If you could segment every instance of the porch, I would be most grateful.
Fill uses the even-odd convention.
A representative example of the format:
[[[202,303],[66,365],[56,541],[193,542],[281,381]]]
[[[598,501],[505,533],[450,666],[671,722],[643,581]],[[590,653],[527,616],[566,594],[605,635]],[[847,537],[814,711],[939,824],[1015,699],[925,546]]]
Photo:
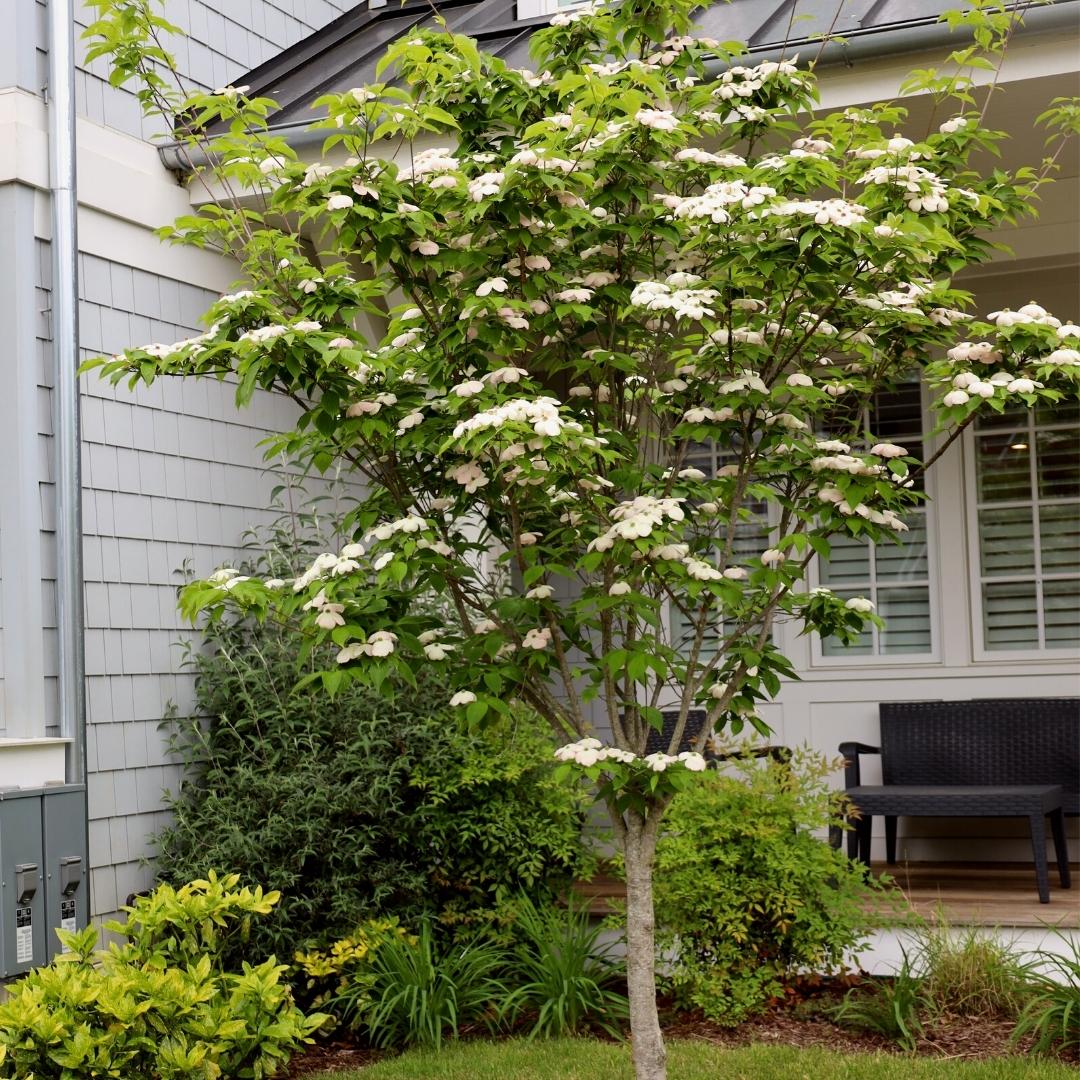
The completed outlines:
[[[1044,929],[1048,926],[1069,930],[1080,930],[1080,884],[1067,891],[1057,885],[1056,873],[1051,872],[1051,898],[1049,904],[1040,904],[1036,890],[1034,866],[1029,863],[950,862],[910,862],[891,867],[882,862],[873,864],[872,869],[878,875],[887,872],[893,877],[913,910],[927,919],[941,911],[948,925]],[[625,897],[624,884],[609,874],[600,874],[589,881],[575,883],[574,894],[588,902],[590,912],[597,917],[613,913]],[[1080,883],[1080,865],[1071,863],[1074,880]]]

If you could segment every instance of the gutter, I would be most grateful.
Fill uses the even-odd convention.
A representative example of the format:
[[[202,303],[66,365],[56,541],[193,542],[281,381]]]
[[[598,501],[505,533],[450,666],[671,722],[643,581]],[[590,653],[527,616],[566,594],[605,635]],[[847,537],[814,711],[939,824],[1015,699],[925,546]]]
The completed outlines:
[[[74,15],[72,0],[48,0],[49,39],[47,96],[49,140],[51,212],[51,329],[53,360],[53,441],[54,466],[58,672],[58,695],[60,735],[67,740],[66,780],[69,784],[86,784],[85,641],[83,603],[80,390],[78,378],[78,262],[76,163],[76,122],[74,76]]]
[[[767,43],[746,46],[745,54],[758,63],[793,55],[801,47],[811,46],[820,50],[817,67],[852,66],[856,60],[921,51],[943,45],[959,47],[971,34],[952,30],[934,15],[878,26],[849,30],[823,45],[804,39],[781,44]],[[1049,4],[1028,10],[1020,34],[1059,31],[1075,33],[1080,0],[1053,0]],[[266,135],[283,138],[296,150],[320,145],[330,133],[327,129],[310,129],[311,120],[304,119],[269,126]],[[184,150],[178,141],[159,146],[159,155],[165,168],[182,175],[192,172],[192,165],[201,166],[210,162],[203,150]],[[524,33],[547,26],[550,18],[546,17],[503,27],[487,27],[479,36],[481,47],[485,36],[503,37],[513,29]],[[714,70],[722,70],[724,65],[716,64]]]

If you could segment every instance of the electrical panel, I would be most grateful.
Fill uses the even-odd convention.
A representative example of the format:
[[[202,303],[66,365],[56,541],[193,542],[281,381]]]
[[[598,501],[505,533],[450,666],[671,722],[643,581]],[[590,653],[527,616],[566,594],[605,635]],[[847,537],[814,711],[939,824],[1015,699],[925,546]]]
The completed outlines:
[[[43,852],[47,960],[63,950],[55,929],[73,931],[82,929],[87,925],[89,901],[88,872],[86,853],[86,790],[80,785],[47,786],[42,792]]]
[[[0,789],[0,925],[0,978],[12,978],[46,962],[46,941],[41,789]]]
[[[86,839],[86,794],[83,785],[51,785],[44,788],[24,789],[0,789],[0,979],[9,979],[48,962],[62,950],[56,929],[77,930],[87,926],[89,899]]]

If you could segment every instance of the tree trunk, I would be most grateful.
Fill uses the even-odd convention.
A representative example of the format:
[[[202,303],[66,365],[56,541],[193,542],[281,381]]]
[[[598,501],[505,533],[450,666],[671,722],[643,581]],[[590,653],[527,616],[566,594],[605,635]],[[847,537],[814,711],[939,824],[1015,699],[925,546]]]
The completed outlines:
[[[624,838],[627,902],[627,970],[633,1063],[637,1080],[666,1080],[666,1054],[657,1011],[655,973],[655,932],[652,881],[659,811],[647,819],[631,812],[625,817],[626,829]]]

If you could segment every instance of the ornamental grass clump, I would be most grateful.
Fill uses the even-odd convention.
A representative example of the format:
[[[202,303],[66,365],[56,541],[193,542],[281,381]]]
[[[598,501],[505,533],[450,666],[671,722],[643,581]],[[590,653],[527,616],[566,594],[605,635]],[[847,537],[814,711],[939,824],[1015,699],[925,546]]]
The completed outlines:
[[[667,1069],[657,1010],[652,893],[656,843],[667,807],[701,781],[699,753],[718,728],[765,727],[756,710],[793,672],[771,633],[780,618],[846,643],[880,620],[870,600],[811,587],[807,574],[834,539],[902,543],[909,513],[924,502],[924,474],[978,417],[1055,404],[1077,391],[1080,328],[1020,295],[1015,308],[980,316],[954,276],[991,258],[994,232],[1028,213],[1080,111],[1074,102],[1052,102],[1041,120],[1053,145],[1043,169],[986,168],[1001,134],[988,125],[997,67],[1026,8],[983,4],[951,19],[974,36],[950,55],[946,75],[924,67],[879,105],[821,112],[812,63],[804,56],[754,63],[742,46],[697,33],[694,0],[629,0],[562,11],[531,37],[536,70],[516,69],[440,24],[411,28],[388,48],[372,85],[340,89],[316,101],[326,160],[305,161],[269,124],[276,105],[239,87],[187,94],[167,46],[172,27],[144,0],[92,0],[101,16],[88,30],[90,59],[105,58],[150,112],[175,118],[174,134],[209,202],[162,232],[171,241],[228,253],[242,270],[241,288],[210,305],[205,332],[184,341],[138,345],[88,364],[110,380],[149,384],[163,376],[231,378],[241,407],[262,390],[287,396],[299,409],[297,424],[268,447],[346,471],[365,488],[342,510],[341,543],[289,580],[222,571],[183,590],[185,615],[212,622],[238,612],[291,627],[298,657],[316,656],[324,690],[422,688],[438,669],[446,701],[474,732],[522,703],[580,752],[559,766],[575,786],[586,781],[606,812],[627,872],[627,972],[635,1070],[640,1080],[662,1080]],[[940,428],[931,453],[885,440],[873,417],[874,400],[913,379],[925,388]],[[909,124],[903,94],[929,95],[937,124]],[[648,753],[664,707],[677,715],[667,745]],[[705,712],[693,746],[682,745],[691,708]],[[688,458],[703,443],[718,467],[700,470]],[[445,601],[438,611],[417,602],[434,592]]]

